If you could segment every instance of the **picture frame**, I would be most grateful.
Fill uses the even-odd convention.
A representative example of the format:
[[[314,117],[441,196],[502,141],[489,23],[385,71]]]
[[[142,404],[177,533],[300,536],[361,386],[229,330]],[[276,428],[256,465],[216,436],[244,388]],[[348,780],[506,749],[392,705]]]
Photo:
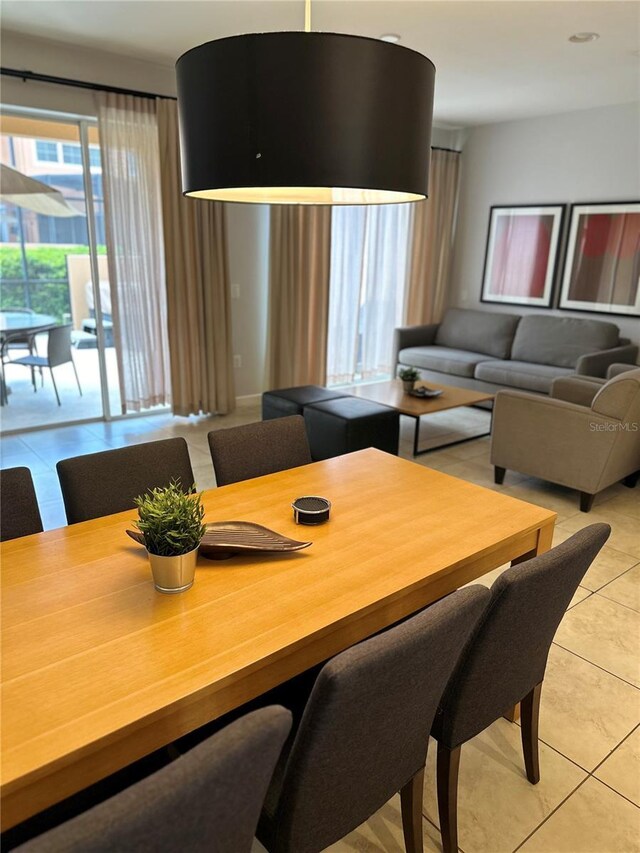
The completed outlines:
[[[626,202],[572,203],[559,302],[559,309],[623,316],[640,317],[640,200]]]
[[[541,308],[551,308],[557,274],[566,208],[566,203],[557,204],[521,205],[493,205],[490,210],[480,302],[499,304],[524,305]]]

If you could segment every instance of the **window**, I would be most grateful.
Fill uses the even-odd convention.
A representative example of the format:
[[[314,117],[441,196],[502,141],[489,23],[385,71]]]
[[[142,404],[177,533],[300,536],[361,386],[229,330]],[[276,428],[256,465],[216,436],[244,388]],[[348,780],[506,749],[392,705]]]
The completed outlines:
[[[40,140],[36,140],[36,157],[39,162],[59,162],[58,144],[54,142]]]
[[[327,385],[334,385],[387,378],[393,374],[394,366],[390,363],[393,329],[401,324],[408,274],[409,247],[412,233],[412,205],[406,204],[335,207],[332,212],[327,377]]]
[[[82,165],[82,155],[80,146],[72,144],[63,144],[62,147],[63,162],[66,164],[77,165]]]
[[[100,150],[98,146],[89,146],[89,152],[90,166],[92,167],[101,168],[101,161]]]

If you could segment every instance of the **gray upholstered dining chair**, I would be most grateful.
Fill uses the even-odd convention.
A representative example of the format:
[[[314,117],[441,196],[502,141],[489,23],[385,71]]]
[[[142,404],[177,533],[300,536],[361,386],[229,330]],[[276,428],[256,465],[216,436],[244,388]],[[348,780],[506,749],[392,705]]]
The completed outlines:
[[[221,486],[304,465],[312,462],[305,426],[304,419],[298,415],[208,432],[208,439],[217,485]]]
[[[489,590],[475,585],[452,594],[405,621],[341,653],[323,666],[315,681],[295,734],[290,738],[277,766],[258,825],[257,836],[270,853],[317,853],[352,831],[400,791],[405,845],[408,853],[422,852],[422,792],[430,725],[445,685],[466,640],[473,629],[489,598]]]
[[[61,460],[56,465],[68,523],[71,524],[131,509],[135,506],[134,498],[153,488],[167,486],[172,479],[178,481],[186,493],[195,485],[186,440],[180,436]]]
[[[443,853],[455,853],[457,849],[457,798],[458,774],[462,745],[482,731],[519,702],[521,710],[521,733],[526,774],[532,785],[540,779],[538,752],[538,722],[541,691],[549,651],[554,635],[579,583],[610,534],[609,524],[594,524],[582,530],[550,551],[506,570],[492,585],[488,604],[465,648],[448,683],[437,712],[431,734],[438,742],[437,765],[437,794]]]
[[[80,394],[82,397],[82,391],[76,367],[73,358],[71,348],[71,338],[72,324],[54,326],[48,330],[47,355],[41,356],[33,354],[9,361],[13,364],[17,364],[29,367],[33,371],[37,367],[41,371],[43,367],[49,368],[58,406],[62,405],[60,399],[55,379],[53,368],[71,362]],[[34,380],[34,391],[36,386]]]
[[[30,469],[26,467],[7,468],[0,471],[0,541],[5,541],[32,534],[42,532],[43,526]]]
[[[250,853],[261,806],[277,760],[291,726],[291,713],[280,707],[268,707],[246,715],[162,769],[77,817],[17,848],[22,853],[112,853],[119,851],[130,853],[174,853],[181,851],[198,853]]]

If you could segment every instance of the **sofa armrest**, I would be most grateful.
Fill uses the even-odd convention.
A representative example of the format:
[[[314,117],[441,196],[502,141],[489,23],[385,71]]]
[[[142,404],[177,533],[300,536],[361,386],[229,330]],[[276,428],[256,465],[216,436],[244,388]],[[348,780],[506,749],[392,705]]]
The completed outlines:
[[[620,424],[617,420],[597,414],[590,409],[570,402],[510,390],[499,392],[495,397],[491,443],[491,464],[541,478],[592,494],[598,491],[602,473],[605,469],[617,431],[611,428],[611,424]]]
[[[551,398],[562,400],[582,406],[590,407],[593,399],[605,382],[605,380],[598,377],[584,377],[573,375],[574,376],[558,377],[553,381],[550,394]]]
[[[635,364],[638,354],[638,346],[633,344],[628,344],[593,353],[589,353],[579,357],[576,366],[576,373],[583,375],[601,377],[605,377],[607,369],[611,364],[618,363],[624,363]]]
[[[631,370],[638,369],[639,365],[630,363],[615,363],[610,365],[607,369],[606,378],[610,379],[623,373]]]
[[[435,341],[436,335],[440,324],[417,325],[419,326],[398,327],[394,329],[392,357],[392,364],[394,373],[398,363],[398,354],[403,349],[411,347],[432,345]]]

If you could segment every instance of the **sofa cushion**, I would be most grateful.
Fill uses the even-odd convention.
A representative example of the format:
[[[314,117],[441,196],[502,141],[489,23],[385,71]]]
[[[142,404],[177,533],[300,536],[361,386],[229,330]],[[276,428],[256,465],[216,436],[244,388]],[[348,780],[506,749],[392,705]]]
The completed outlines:
[[[493,356],[498,359],[509,358],[515,333],[521,318],[517,315],[453,308],[448,310],[438,329],[435,341],[436,345]]]
[[[550,393],[552,382],[558,377],[568,375],[573,372],[568,368],[520,361],[501,361],[496,360],[483,362],[477,365],[474,376],[477,379],[502,385],[543,393]]]
[[[473,378],[476,364],[487,360],[486,354],[438,346],[411,347],[400,351],[399,360],[401,364],[414,366],[420,368],[438,371],[443,373]]]
[[[510,356],[515,360],[571,368],[575,368],[578,359],[581,355],[617,346],[619,341],[619,329],[614,323],[570,317],[560,317],[537,315],[524,316],[516,331]]]

